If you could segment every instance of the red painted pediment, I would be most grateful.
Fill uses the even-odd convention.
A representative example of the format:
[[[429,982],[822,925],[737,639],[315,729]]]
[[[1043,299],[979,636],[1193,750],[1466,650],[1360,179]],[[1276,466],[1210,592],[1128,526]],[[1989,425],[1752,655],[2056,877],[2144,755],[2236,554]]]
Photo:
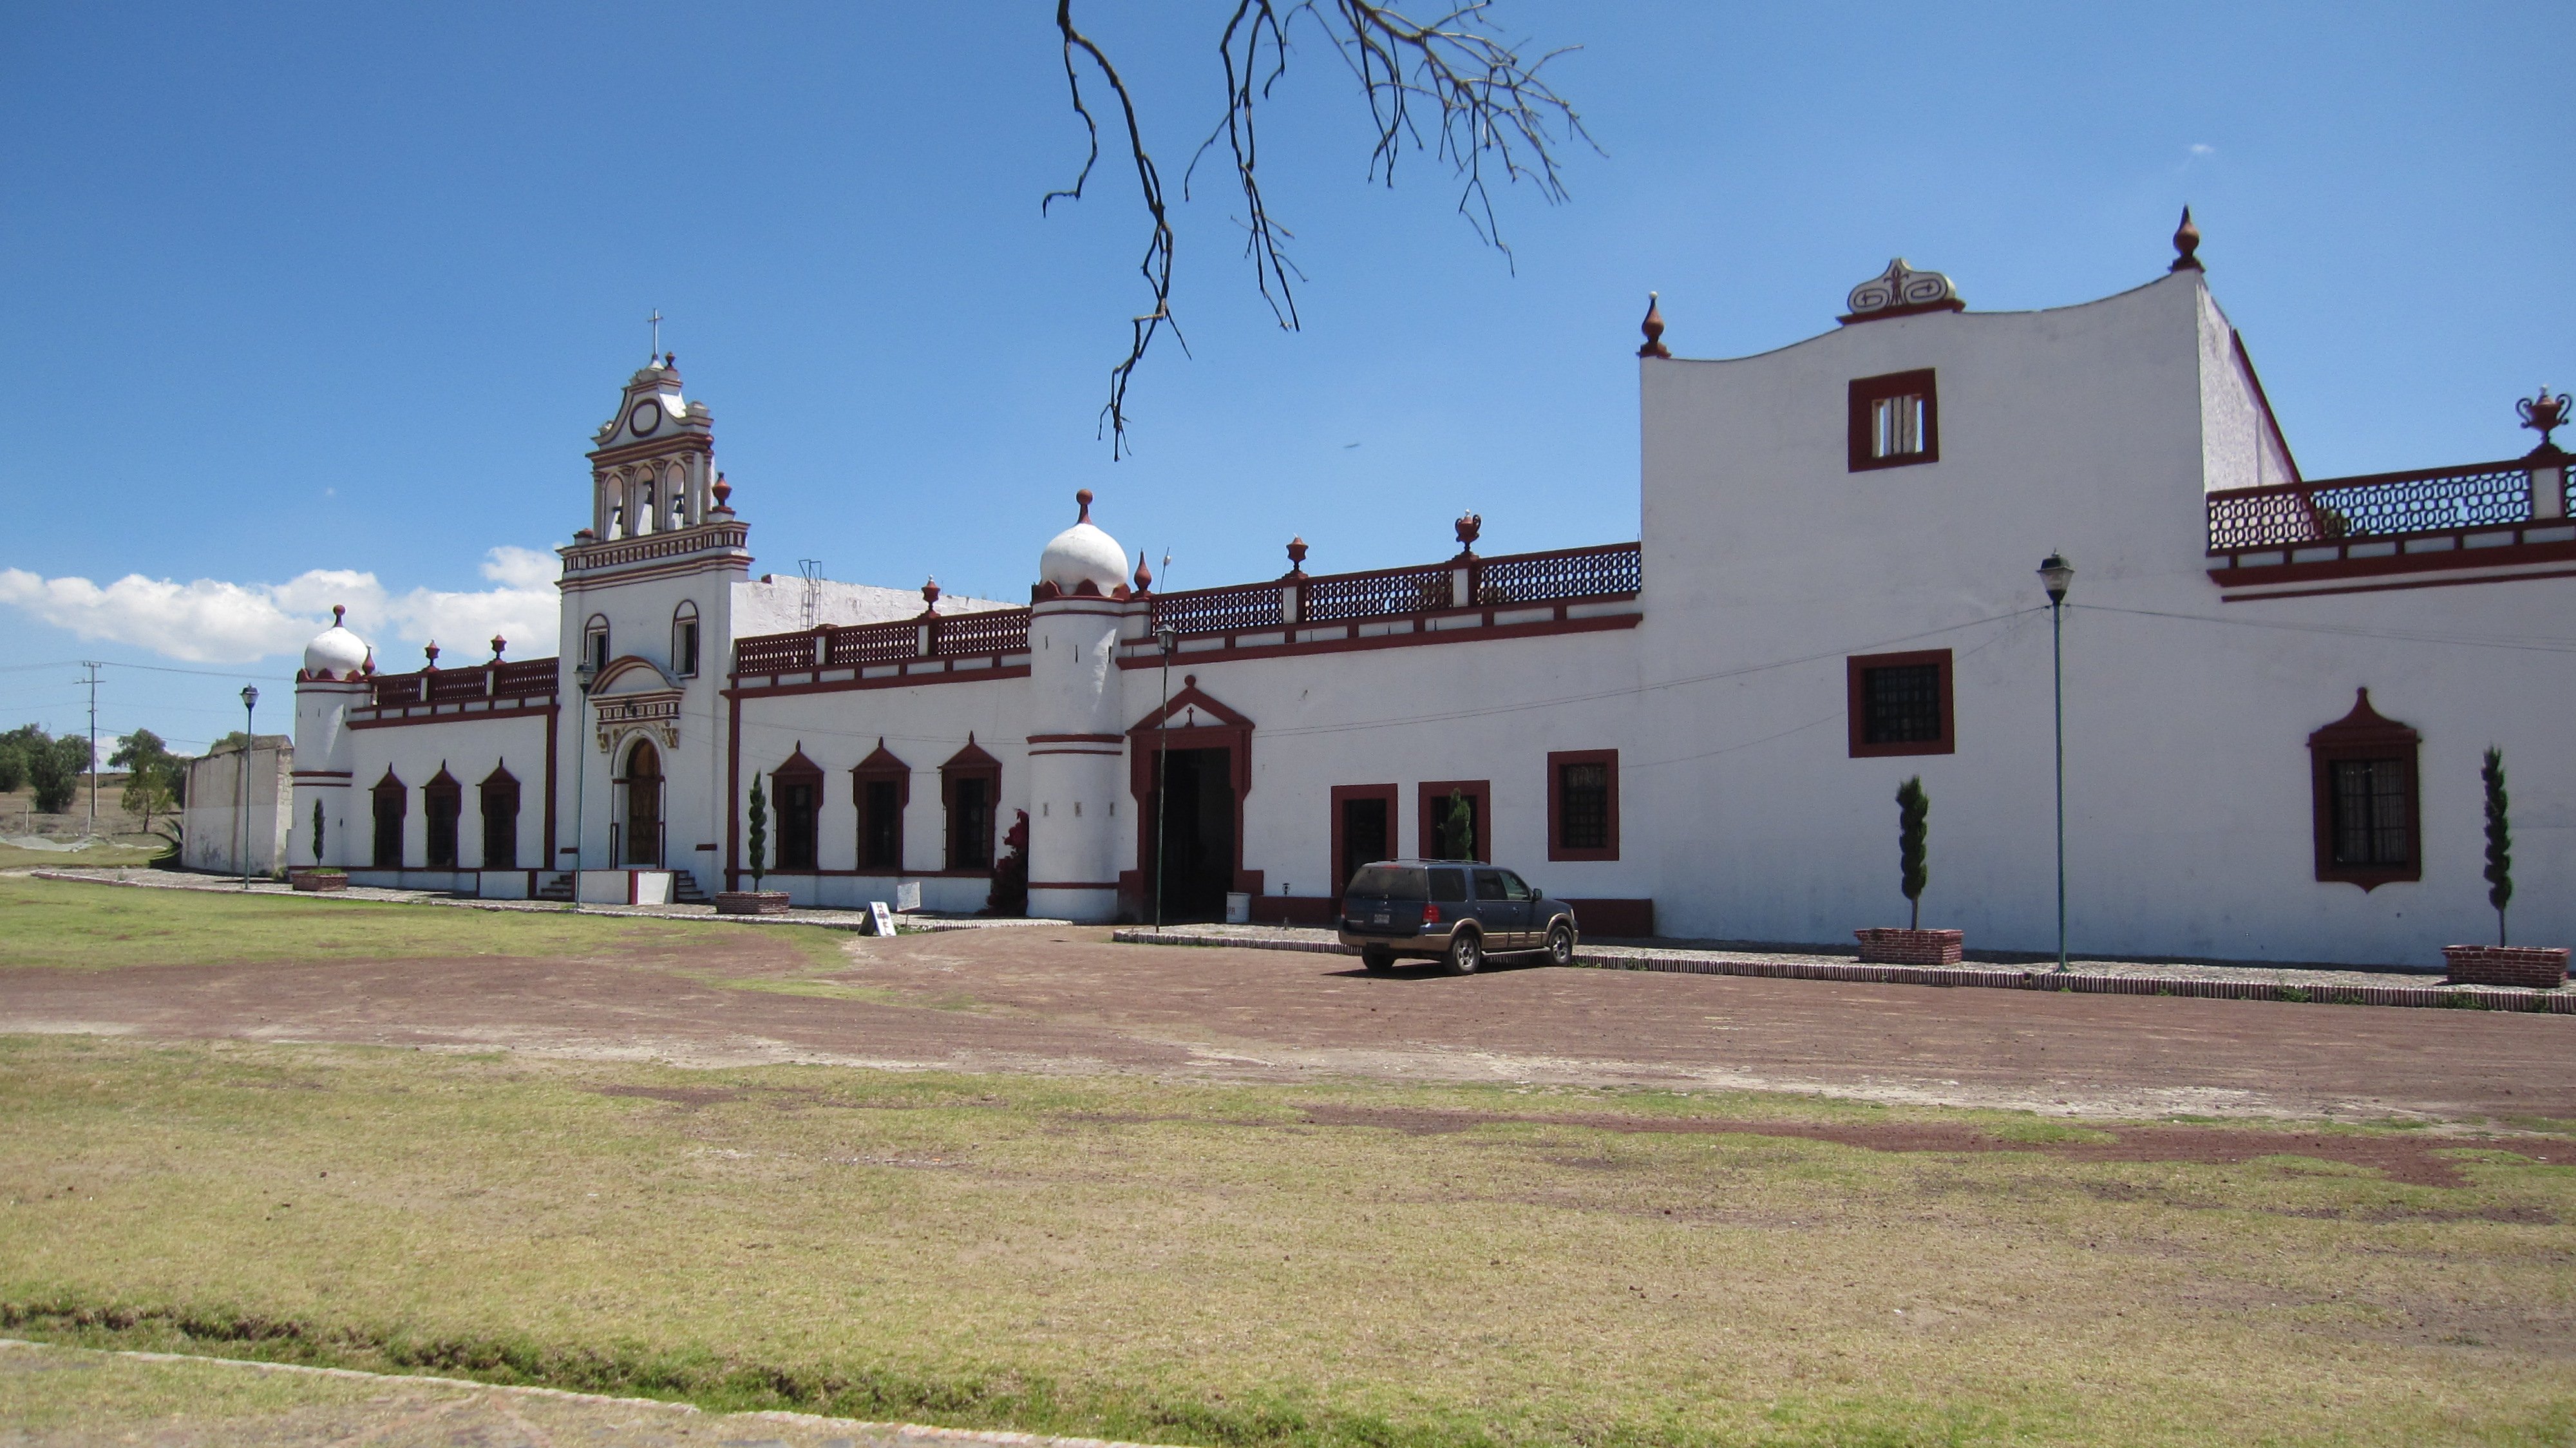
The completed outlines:
[[[2420,735],[2409,726],[2380,715],[2372,705],[2366,687],[2357,688],[2354,707],[2342,718],[2313,732],[2308,740],[2310,747],[2379,743],[2397,743],[2412,744],[2420,741]]]

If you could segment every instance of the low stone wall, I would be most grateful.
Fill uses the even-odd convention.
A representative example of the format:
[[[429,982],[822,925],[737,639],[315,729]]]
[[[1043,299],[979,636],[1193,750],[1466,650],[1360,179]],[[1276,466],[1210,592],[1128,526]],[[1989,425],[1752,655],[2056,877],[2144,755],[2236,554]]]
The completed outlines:
[[[2563,986],[2567,980],[2569,951],[2565,948],[2491,946],[2462,946],[2444,947],[2451,982],[2463,984],[2549,990]]]
[[[1963,952],[1963,931],[1954,929],[1873,928],[1855,931],[1859,944],[1858,958],[1861,963],[1935,966],[1960,964]]]

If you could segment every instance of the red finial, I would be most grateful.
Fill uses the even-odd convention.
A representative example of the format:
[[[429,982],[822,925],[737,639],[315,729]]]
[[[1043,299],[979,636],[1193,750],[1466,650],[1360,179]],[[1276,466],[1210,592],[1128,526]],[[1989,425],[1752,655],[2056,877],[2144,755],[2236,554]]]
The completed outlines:
[[[664,357],[664,365],[666,369],[676,369],[676,352],[665,352]]]
[[[2555,428],[2566,424],[2571,408],[2571,400],[2567,393],[2553,394],[2543,385],[2534,398],[2521,399],[2516,405],[2523,427],[2539,431],[2542,435],[2542,443],[2534,451],[2534,456],[2546,456],[2560,453],[2551,435]]]
[[[506,639],[497,633],[490,641],[494,662],[500,662],[506,647]]]
[[[724,473],[720,471],[711,489],[718,509],[729,509],[728,501],[732,490]]]
[[[1646,340],[1637,353],[1640,358],[1670,359],[1671,354],[1661,340],[1666,325],[1659,312],[1659,294],[1650,290],[1650,307],[1640,326]]]
[[[925,602],[926,611],[935,611],[935,606],[941,594],[941,590],[934,577],[928,577],[922,587],[921,592]]]
[[[1149,593],[1154,576],[1147,563],[1145,553],[1140,549],[1139,559],[1133,578],[1133,591],[1138,594]]]
[[[424,652],[427,660],[426,671],[433,671],[437,670],[437,661],[440,651],[437,644],[433,641],[426,645]]]
[[[344,626],[343,621],[346,607],[342,605],[334,605],[332,609],[334,622],[332,627],[339,628]]]
[[[1310,549],[1300,536],[1292,538],[1286,549],[1291,564],[1290,577],[1305,577],[1302,565]]]
[[[1461,515],[1456,521],[1454,527],[1463,552],[1472,553],[1473,545],[1481,534],[1481,516],[1471,511]]]
[[[1075,496],[1080,509],[1078,523],[1089,523],[1089,510],[1094,498],[1092,491],[1085,488],[1077,491]]]
[[[2182,212],[2180,223],[2172,239],[2177,258],[2169,265],[2169,273],[2187,270],[2204,271],[2202,263],[2195,257],[2196,249],[2202,239],[2201,234],[2192,219],[2190,210],[2187,205]]]

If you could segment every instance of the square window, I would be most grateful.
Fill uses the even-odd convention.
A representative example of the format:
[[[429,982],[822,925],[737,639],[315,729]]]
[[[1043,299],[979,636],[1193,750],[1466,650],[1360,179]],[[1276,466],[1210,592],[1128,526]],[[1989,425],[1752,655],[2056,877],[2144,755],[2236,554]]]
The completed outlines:
[[[1939,461],[1936,373],[1924,369],[1852,380],[1848,396],[1848,471],[1859,471]]]
[[[1849,752],[1853,758],[1955,753],[1951,651],[1945,649],[1893,654],[1853,656],[1847,660],[1847,705]]]
[[[1550,841],[1549,859],[1562,861],[1619,859],[1618,759],[1616,750],[1551,752],[1548,757]]]

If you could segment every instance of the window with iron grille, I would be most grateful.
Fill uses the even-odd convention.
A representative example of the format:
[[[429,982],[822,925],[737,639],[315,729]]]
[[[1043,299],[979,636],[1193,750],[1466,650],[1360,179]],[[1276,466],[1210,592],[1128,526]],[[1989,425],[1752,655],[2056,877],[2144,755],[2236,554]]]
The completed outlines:
[[[461,813],[461,790],[458,783],[443,770],[423,787],[426,831],[425,846],[427,865],[433,869],[452,869],[458,866],[459,821]]]
[[[1847,661],[1847,706],[1851,757],[1954,753],[1951,651],[1934,650],[1895,654],[1854,656]]]
[[[2342,866],[2401,866],[2411,863],[2409,776],[2406,761],[2396,758],[2331,760],[2333,861]]]
[[[389,770],[372,791],[373,814],[372,863],[377,869],[398,869],[402,867],[404,824],[407,811],[407,794],[403,783]]]
[[[1550,839],[1550,860],[1614,860],[1619,858],[1618,762],[1616,750],[1558,751],[1548,755]]]
[[[1848,469],[1858,471],[1938,461],[1938,394],[1933,370],[1926,369],[1852,380],[1848,396]]]
[[[816,824],[818,780],[779,778],[776,784],[778,831],[777,857],[779,870],[810,870],[817,867],[817,835]]]
[[[2411,727],[2377,714],[2363,688],[2347,716],[2310,734],[2308,742],[2311,755],[2316,879],[2360,885],[2366,892],[2381,884],[2421,880],[2421,848],[2417,758],[2421,738]]]

